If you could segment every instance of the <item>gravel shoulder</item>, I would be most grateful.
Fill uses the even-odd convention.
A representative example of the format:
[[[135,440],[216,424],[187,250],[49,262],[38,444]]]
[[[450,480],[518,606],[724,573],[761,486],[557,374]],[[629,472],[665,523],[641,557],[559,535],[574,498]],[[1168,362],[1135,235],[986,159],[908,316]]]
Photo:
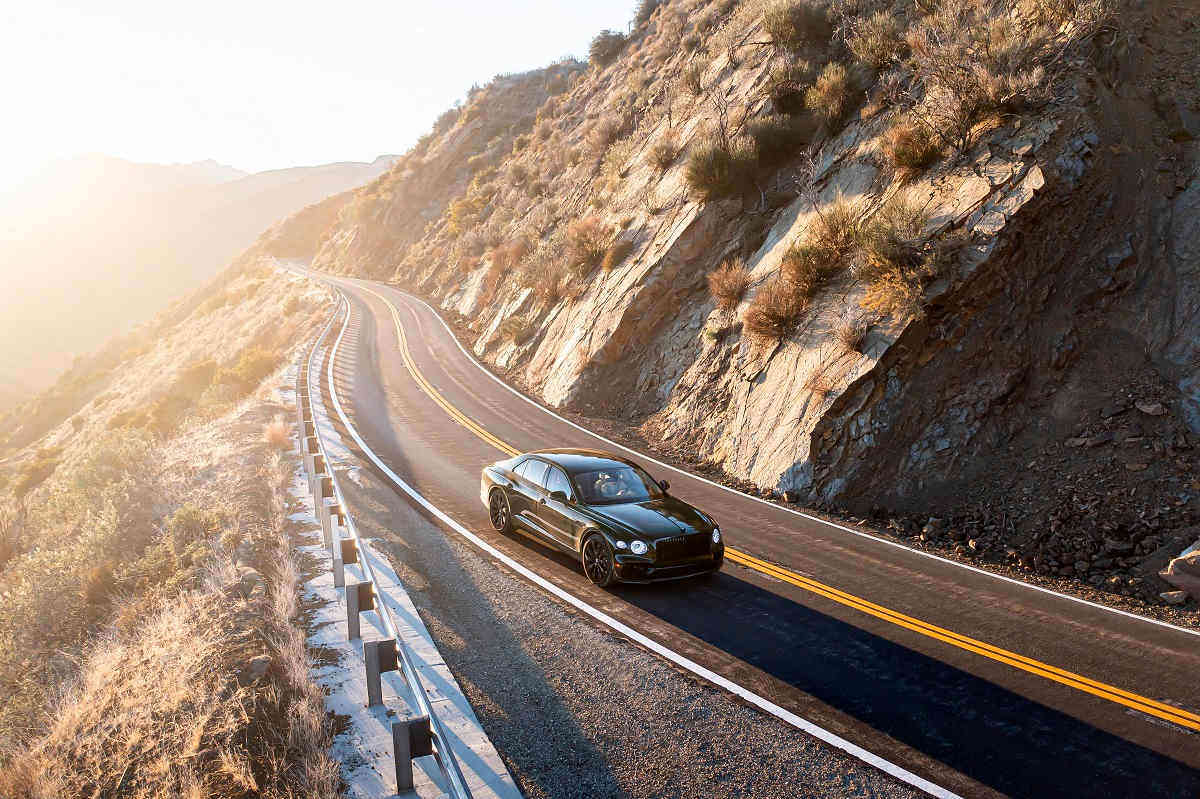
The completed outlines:
[[[917,795],[913,789],[698,680],[580,616],[432,524],[364,469],[343,483],[363,534],[375,538],[405,585],[442,654],[523,793],[530,797],[799,797],[904,797]]]

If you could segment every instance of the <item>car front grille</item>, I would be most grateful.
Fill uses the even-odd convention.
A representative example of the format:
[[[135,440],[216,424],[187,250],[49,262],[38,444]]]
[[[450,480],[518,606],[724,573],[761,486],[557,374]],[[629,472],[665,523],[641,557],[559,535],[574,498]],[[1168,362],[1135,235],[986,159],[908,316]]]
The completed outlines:
[[[710,554],[709,536],[702,534],[691,534],[658,540],[655,544],[657,562],[670,562]]]

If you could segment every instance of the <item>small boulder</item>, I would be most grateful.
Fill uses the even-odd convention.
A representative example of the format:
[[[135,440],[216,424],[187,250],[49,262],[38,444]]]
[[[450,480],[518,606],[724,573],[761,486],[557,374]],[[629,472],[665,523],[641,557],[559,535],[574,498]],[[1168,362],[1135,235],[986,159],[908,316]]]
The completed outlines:
[[[1164,416],[1167,412],[1165,407],[1161,402],[1140,401],[1135,403],[1135,405],[1139,411],[1147,415],[1154,416]]]
[[[1159,594],[1160,598],[1169,605],[1180,605],[1187,601],[1188,595],[1187,591],[1178,590],[1165,592]]]

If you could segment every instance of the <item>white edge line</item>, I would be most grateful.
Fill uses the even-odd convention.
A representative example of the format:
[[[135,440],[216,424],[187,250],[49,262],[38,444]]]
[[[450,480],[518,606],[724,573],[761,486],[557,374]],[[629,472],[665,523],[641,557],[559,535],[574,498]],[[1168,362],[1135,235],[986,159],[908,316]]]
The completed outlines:
[[[555,418],[597,439],[641,458],[658,466],[700,481],[709,485],[782,511],[861,537],[969,571],[1108,612],[1199,637],[1200,632],[1138,614],[1111,607],[956,561],[848,527],[750,495],[659,460],[596,433],[560,415],[538,403],[505,382],[484,366],[461,343],[437,310],[423,299],[388,284],[380,284],[420,303],[429,309],[443,326],[463,354],[491,379],[524,401]]]
[[[360,436],[344,412],[335,386],[331,381],[329,388],[334,407],[344,425],[362,452],[402,490],[413,500],[455,532],[492,557],[544,590],[660,656],[739,697],[749,703],[824,742],[924,792],[941,799],[962,799],[962,797],[844,739],[670,649],[555,585],[477,536],[429,501],[397,475],[375,454]],[[350,318],[348,313],[330,355],[331,365],[335,359]]]

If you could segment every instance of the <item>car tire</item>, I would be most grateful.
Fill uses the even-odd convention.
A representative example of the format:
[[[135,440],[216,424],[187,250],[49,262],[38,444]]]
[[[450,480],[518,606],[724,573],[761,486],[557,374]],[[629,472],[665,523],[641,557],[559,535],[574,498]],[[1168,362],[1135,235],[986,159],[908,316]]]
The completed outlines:
[[[582,566],[585,574],[592,583],[602,588],[607,588],[616,581],[615,570],[615,560],[612,548],[604,537],[596,532],[584,539],[580,554]]]
[[[513,532],[513,523],[511,506],[504,491],[498,488],[492,490],[489,496],[489,517],[494,529],[503,534],[509,534]]]

